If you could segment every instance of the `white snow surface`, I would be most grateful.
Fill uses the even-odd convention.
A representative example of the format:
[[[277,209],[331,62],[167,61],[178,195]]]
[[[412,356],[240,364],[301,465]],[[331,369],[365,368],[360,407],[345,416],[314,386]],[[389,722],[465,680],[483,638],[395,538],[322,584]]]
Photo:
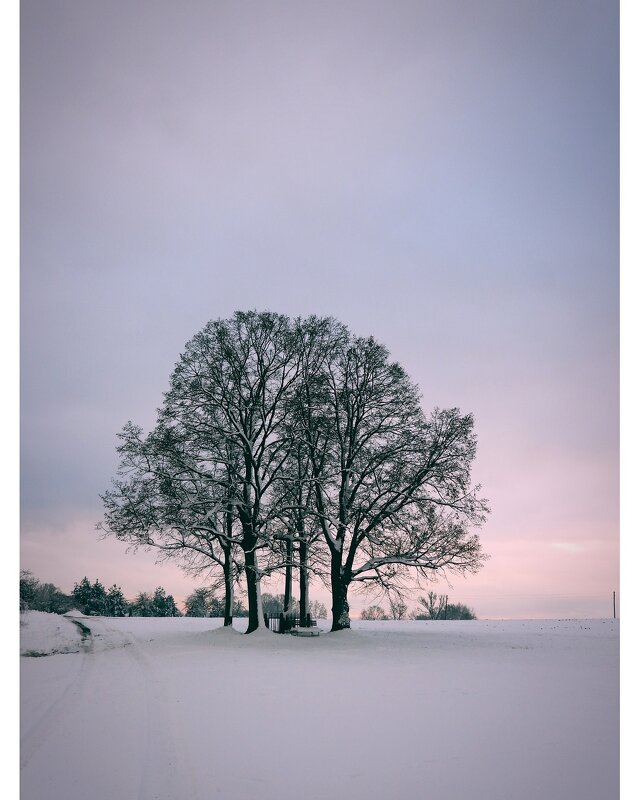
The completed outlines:
[[[394,797],[423,800],[598,800],[619,796],[619,623],[600,620],[418,622],[354,622],[352,630],[309,638],[282,636],[263,631],[241,636],[245,621],[237,621],[235,630],[221,628],[221,620],[202,618],[85,618],[92,635],[86,637],[70,619],[31,611],[22,617],[22,652],[55,653],[47,657],[21,658],[21,800],[212,800],[387,800]]]

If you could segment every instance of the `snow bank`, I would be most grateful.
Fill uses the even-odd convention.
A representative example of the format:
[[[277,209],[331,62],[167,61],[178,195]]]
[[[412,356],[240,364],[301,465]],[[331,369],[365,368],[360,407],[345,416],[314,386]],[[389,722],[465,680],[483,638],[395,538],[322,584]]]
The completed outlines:
[[[110,618],[84,615],[80,612],[70,612],[64,615],[60,615],[36,611],[29,611],[21,614],[20,629],[20,651],[22,656],[49,656],[59,654],[77,653],[84,651],[92,653],[125,646],[131,643],[132,637],[117,627],[112,626]]]
[[[80,629],[71,621],[62,616],[38,611],[29,611],[21,613],[20,624],[20,649],[21,655],[30,656],[42,656],[63,653],[78,653],[82,648],[83,637]]]

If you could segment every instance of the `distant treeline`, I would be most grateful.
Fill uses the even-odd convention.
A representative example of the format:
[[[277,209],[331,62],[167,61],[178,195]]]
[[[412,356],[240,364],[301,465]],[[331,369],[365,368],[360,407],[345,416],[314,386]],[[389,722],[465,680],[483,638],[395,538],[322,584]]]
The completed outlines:
[[[185,600],[185,615],[192,617],[225,617],[225,599],[216,595],[216,587],[203,587],[194,590]],[[268,615],[278,615],[284,612],[285,604],[285,594],[274,595],[269,593],[262,593],[261,598],[263,612]],[[327,610],[324,604],[313,600],[309,602],[308,611],[313,619],[327,619]],[[233,599],[232,616],[237,617],[248,617],[248,610],[240,600]],[[299,615],[299,603],[293,599],[290,604],[289,614]]]
[[[434,592],[429,592],[426,597],[418,597],[418,608],[411,612],[402,600],[390,601],[390,612],[378,605],[373,605],[361,611],[361,620],[400,620],[404,619],[421,620],[470,620],[477,619],[474,611],[464,604],[449,604],[447,595],[439,595]]]
[[[157,587],[154,592],[139,592],[131,602],[125,598],[120,587],[115,584],[107,590],[97,578],[92,584],[85,575],[69,595],[65,593],[52,583],[41,583],[29,570],[22,570],[20,576],[20,611],[34,610],[62,614],[74,609],[88,615],[120,617],[129,616],[152,617],[180,617],[183,613],[178,608],[172,595],[167,595],[163,587]],[[186,599],[184,605],[184,615],[193,617],[224,617],[224,598],[216,596],[215,589],[203,587],[194,590]],[[263,609],[266,614],[280,614],[284,608],[284,595],[275,595],[264,593],[262,597]],[[321,603],[311,600],[309,607],[312,618],[327,618],[327,608]],[[246,618],[248,611],[239,598],[233,603],[233,616]]]
[[[75,584],[71,594],[67,594],[51,583],[41,583],[30,571],[22,570],[20,577],[20,611],[33,610],[64,614],[72,609],[76,609],[87,615],[97,615],[118,617],[131,616],[149,616],[176,617],[182,615],[176,604],[172,595],[167,595],[163,587],[157,587],[154,592],[140,592],[131,602],[125,598],[120,587],[114,584],[108,591],[97,578],[92,584],[85,575],[80,582]]]

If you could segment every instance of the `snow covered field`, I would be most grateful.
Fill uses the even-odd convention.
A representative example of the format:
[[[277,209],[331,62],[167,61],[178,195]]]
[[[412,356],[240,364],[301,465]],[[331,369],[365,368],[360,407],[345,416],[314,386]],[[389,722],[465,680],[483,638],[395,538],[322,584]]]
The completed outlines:
[[[305,800],[592,800],[611,800],[618,796],[619,624],[608,620],[428,622],[353,622],[353,630],[312,638],[294,638],[260,631],[248,637],[220,627],[220,621],[206,618],[93,618],[79,620],[92,630],[87,636],[70,619],[32,612],[22,616],[22,652],[65,652],[45,657],[21,657],[21,800]]]

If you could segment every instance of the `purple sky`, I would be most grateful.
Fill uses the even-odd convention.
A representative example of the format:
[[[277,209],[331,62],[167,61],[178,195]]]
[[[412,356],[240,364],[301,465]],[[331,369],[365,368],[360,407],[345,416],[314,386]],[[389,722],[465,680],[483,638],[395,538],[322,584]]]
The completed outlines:
[[[454,405],[475,414],[480,447],[474,474],[493,510],[480,536],[491,559],[479,575],[436,587],[486,617],[607,616],[619,581],[618,196],[618,11],[612,2],[279,2],[22,1],[21,152],[21,468],[22,566],[68,590],[85,575],[121,585],[127,595],[161,585],[180,598],[195,584],[171,566],[154,566],[153,555],[128,555],[117,541],[99,542],[94,528],[102,513],[98,493],[107,488],[116,468],[116,434],[129,418],[149,429],[183,344],[209,320],[256,307],[294,315],[327,314],[385,343],[423,390],[425,408]],[[373,601],[352,597],[355,611]]]

